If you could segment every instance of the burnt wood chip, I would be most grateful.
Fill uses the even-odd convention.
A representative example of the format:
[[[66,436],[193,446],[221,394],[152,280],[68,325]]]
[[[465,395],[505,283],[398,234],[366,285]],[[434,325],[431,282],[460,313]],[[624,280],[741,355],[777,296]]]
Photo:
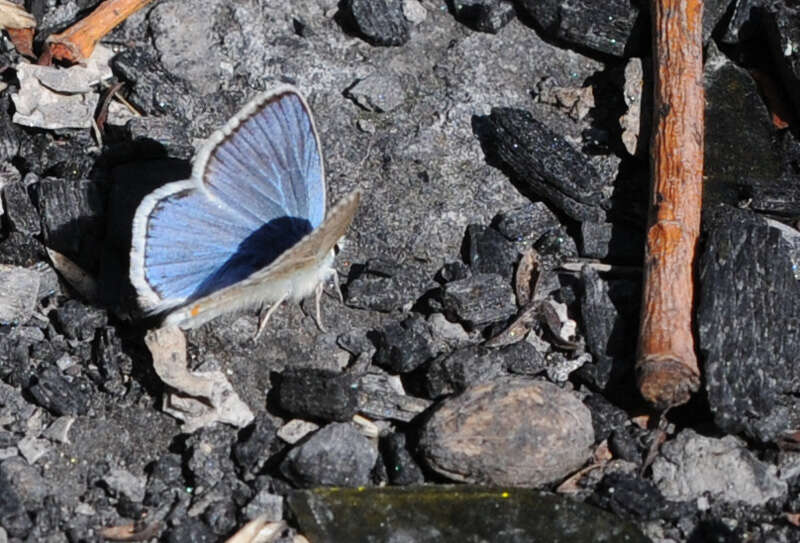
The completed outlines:
[[[311,368],[288,368],[281,375],[281,379],[277,387],[277,401],[282,409],[295,416],[312,420],[335,421],[348,421],[356,414],[358,407],[357,375],[340,373],[330,370]]]
[[[401,0],[347,0],[343,6],[343,12],[350,26],[358,32],[365,40],[374,45],[385,46],[399,46],[408,42],[410,37],[410,30],[409,25],[404,16]]]
[[[35,382],[29,387],[28,391],[37,404],[47,409],[56,415],[83,415],[88,412],[89,406],[88,388],[83,380],[76,378],[70,381],[63,377],[59,371],[54,368],[47,368],[35,378]]]
[[[534,118],[528,111],[511,108],[494,108],[482,129],[484,142],[490,157],[498,159],[512,170],[516,181],[528,188],[533,194],[577,221],[603,222],[605,214],[601,206],[603,199],[603,180],[585,156],[576,150],[563,138]]]
[[[707,212],[704,218],[704,237],[698,263],[699,279],[697,317],[699,351],[702,357],[709,403],[716,425],[726,433],[742,433],[762,441],[771,441],[784,432],[800,426],[800,369],[796,362],[800,348],[800,316],[797,311],[800,301],[800,283],[794,275],[791,247],[777,228],[770,227],[763,219],[746,210],[721,205]]]

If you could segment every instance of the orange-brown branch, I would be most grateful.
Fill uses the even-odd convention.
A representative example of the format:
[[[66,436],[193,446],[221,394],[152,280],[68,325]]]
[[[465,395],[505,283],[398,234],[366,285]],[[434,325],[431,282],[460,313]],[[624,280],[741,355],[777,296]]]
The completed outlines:
[[[128,17],[153,0],[105,0],[88,16],[70,27],[63,32],[49,36],[46,41],[52,58],[69,62],[81,62],[90,56],[97,42]]]
[[[641,325],[636,369],[639,389],[645,399],[660,409],[685,403],[699,386],[699,369],[694,346],[692,326],[693,296],[693,263],[700,226],[704,126],[703,122],[704,104],[702,57],[702,0],[653,0],[652,7],[655,66],[654,130],[651,146],[652,186],[648,224]]]

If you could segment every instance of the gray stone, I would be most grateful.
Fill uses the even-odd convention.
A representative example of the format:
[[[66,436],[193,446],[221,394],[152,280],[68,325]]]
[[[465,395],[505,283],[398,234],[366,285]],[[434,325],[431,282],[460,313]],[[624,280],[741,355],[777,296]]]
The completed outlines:
[[[405,99],[404,84],[399,76],[389,73],[377,73],[366,77],[347,90],[346,94],[360,106],[369,111],[382,112],[389,112],[400,106]]]
[[[191,83],[198,92],[204,95],[217,92],[226,78],[222,65],[225,59],[221,49],[216,42],[214,27],[216,23],[216,14],[224,3],[220,0],[209,0],[197,4],[188,2],[164,2],[154,6],[150,12],[149,21],[154,37],[154,45],[159,54],[159,59],[165,69]]]
[[[406,394],[399,377],[377,372],[377,368],[373,368],[367,373],[361,376],[358,381],[359,397],[359,413],[376,420],[395,420],[407,423],[431,406],[431,401]]]
[[[283,518],[283,505],[284,499],[282,496],[272,493],[267,485],[256,494],[244,508],[244,515],[248,520],[252,520],[258,517],[263,517],[266,522],[280,522]]]
[[[589,458],[594,438],[590,411],[577,396],[550,383],[517,377],[500,379],[468,389],[460,395],[445,400],[422,428],[419,447],[424,462],[433,470],[453,480],[483,484],[537,487],[557,481],[578,470]]]
[[[14,266],[8,266],[0,264],[0,324],[25,324],[31,317],[37,303],[40,283],[40,276],[35,270]]]
[[[788,489],[786,482],[779,479],[775,466],[760,461],[746,447],[744,442],[730,435],[720,439],[702,436],[690,429],[684,429],[672,440],[662,445],[660,454],[652,464],[653,480],[666,498],[678,501],[694,500],[706,494],[717,500],[728,502],[743,502],[752,506],[764,504],[771,499],[784,497]]]
[[[114,495],[127,497],[131,501],[135,503],[141,503],[145,495],[146,480],[146,476],[136,476],[126,470],[118,468],[112,468],[102,479],[105,484]]]
[[[50,445],[45,439],[38,439],[32,436],[26,436],[17,443],[17,447],[21,455],[28,463],[32,465],[46,454],[50,449]]]
[[[377,447],[350,423],[331,423],[318,431],[302,444],[290,450],[280,467],[282,473],[296,485],[301,487],[320,486],[362,486],[368,483],[370,473],[378,457]]]
[[[0,462],[0,474],[5,475],[11,486],[19,497],[26,508],[32,509],[41,506],[45,498],[54,492],[53,482],[47,480],[40,474],[39,470],[26,462],[23,458],[17,457],[13,457]]]

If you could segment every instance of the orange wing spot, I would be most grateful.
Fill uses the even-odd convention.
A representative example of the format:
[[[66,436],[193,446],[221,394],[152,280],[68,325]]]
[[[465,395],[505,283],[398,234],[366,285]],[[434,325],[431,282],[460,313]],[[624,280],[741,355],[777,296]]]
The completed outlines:
[[[190,315],[193,317],[197,316],[199,314],[200,310],[201,309],[199,304],[194,306],[190,309]]]

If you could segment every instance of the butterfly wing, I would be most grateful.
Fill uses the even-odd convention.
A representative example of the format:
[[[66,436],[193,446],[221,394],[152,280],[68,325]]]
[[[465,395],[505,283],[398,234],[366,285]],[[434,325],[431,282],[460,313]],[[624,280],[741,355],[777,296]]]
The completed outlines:
[[[198,155],[191,179],[166,185],[147,196],[137,210],[134,220],[131,259],[131,280],[138,292],[142,306],[151,313],[163,312],[232,285],[268,265],[323,221],[325,210],[324,172],[317,133],[308,106],[297,90],[289,86],[282,86],[251,101],[221,129],[214,133]]]
[[[183,328],[194,328],[221,314],[266,302],[270,303],[283,298],[300,299],[311,293],[316,285],[332,273],[333,248],[345,233],[353,219],[360,200],[360,191],[354,191],[337,203],[321,225],[265,268],[257,271],[244,280],[198,299],[170,313],[165,321]]]

